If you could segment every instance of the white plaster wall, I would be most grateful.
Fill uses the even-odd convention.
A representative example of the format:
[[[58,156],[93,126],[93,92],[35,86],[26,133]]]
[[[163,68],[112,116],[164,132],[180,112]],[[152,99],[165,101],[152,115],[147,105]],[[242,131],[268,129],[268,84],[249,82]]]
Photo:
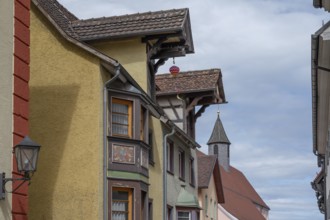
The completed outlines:
[[[176,138],[175,138],[173,139],[172,139],[174,143],[174,175],[172,175],[168,173],[167,176],[167,204],[173,207],[172,213],[173,213],[172,217],[173,219],[177,219],[175,206],[182,186],[180,185],[184,184],[187,191],[192,194],[195,195],[196,199],[198,199],[198,193],[197,172],[196,174],[197,168],[197,164],[196,151],[193,149],[188,148],[187,146]],[[179,148],[185,151],[185,183],[181,180],[180,180],[178,172],[179,172],[179,166],[178,164],[179,158],[178,154]],[[194,158],[195,180],[195,187],[192,187],[189,183],[189,165],[190,157]]]
[[[13,26],[14,18],[14,4],[12,0],[0,0],[0,47],[0,111],[0,173],[5,172],[7,177],[11,176],[12,164],[12,150],[13,138],[12,134],[13,126],[12,122],[13,112],[12,105],[13,107],[13,96],[12,98],[13,90],[13,38],[14,24]],[[0,200],[0,219],[11,219],[11,194],[6,194],[5,200]],[[6,189],[11,190],[11,182],[6,184]]]

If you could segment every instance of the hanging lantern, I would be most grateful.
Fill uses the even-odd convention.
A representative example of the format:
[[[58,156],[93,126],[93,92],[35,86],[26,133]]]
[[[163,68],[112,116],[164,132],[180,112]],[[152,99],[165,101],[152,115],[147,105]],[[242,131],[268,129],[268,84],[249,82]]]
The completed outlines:
[[[181,69],[177,66],[175,66],[175,59],[173,56],[173,66],[171,66],[169,70],[172,76],[175,77],[176,77],[180,70]]]
[[[174,66],[171,66],[169,70],[170,72],[173,77],[177,76],[178,72],[179,74],[180,68],[178,66],[172,65]]]

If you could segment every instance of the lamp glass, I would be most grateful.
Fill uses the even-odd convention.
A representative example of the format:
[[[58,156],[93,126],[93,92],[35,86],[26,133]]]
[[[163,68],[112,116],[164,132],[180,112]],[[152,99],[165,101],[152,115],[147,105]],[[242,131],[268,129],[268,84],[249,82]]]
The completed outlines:
[[[19,172],[32,172],[36,171],[37,166],[38,154],[40,149],[40,145],[34,142],[27,136],[26,136],[21,143],[20,143],[14,147],[15,156],[17,161],[17,168]]]
[[[18,171],[20,172],[24,171],[25,172],[32,172],[36,171],[37,162],[39,147],[21,146],[20,146],[15,149],[16,159],[17,159]]]

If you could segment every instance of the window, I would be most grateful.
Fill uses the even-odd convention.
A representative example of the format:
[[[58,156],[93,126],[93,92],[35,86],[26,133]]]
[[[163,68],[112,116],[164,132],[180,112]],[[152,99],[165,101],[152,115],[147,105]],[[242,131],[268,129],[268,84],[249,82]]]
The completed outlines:
[[[146,118],[147,120],[146,113],[147,112],[146,109],[142,106],[141,105],[140,121],[140,140],[145,141],[146,141],[146,137],[145,133],[146,127]]]
[[[190,220],[191,219],[190,216],[191,218],[190,212],[184,211],[179,211],[178,214],[178,220]]]
[[[150,148],[149,149],[149,163],[152,165],[154,165],[153,148],[153,134],[151,130],[149,130],[148,137],[148,143]]]
[[[172,213],[173,207],[168,205],[167,208],[167,220],[172,220]]]
[[[194,165],[194,158],[191,157],[190,160],[189,166],[190,166],[189,168],[190,172],[189,181],[192,186],[195,186],[195,180]]]
[[[185,154],[183,150],[181,148],[179,151],[179,178],[183,180],[185,179]]]
[[[208,197],[209,196],[205,195],[205,216],[207,216],[208,208]]]
[[[168,171],[172,173],[174,172],[174,145],[172,142],[169,142],[167,148],[167,171]]]
[[[113,98],[112,101],[112,115],[111,119],[112,131],[112,135],[116,136],[120,136],[132,138],[132,101],[124,100]]]
[[[217,203],[218,202],[214,201],[214,219],[217,220]]]
[[[214,145],[214,153],[215,155],[219,155],[218,146],[219,145]]]
[[[213,210],[212,197],[210,200],[210,211],[209,209],[210,213],[211,220],[213,220],[213,212],[212,208]]]
[[[124,188],[114,187],[112,190],[112,219],[131,220],[132,220],[132,189],[128,188]]]
[[[153,220],[153,200],[151,199],[149,199],[148,206],[148,220]]]

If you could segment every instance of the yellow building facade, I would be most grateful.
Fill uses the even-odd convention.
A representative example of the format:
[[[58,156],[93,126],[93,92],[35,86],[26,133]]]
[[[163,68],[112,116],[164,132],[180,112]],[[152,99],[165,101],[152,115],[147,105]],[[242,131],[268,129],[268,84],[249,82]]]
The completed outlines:
[[[163,165],[164,159],[164,136],[174,129],[175,133],[171,139],[186,149],[186,162],[196,157],[194,149],[199,146],[194,140],[168,120],[164,112],[156,103],[155,94],[156,90],[155,77],[157,70],[169,57],[182,56],[193,51],[190,27],[189,13],[187,9],[172,10],[171,13],[155,12],[156,16],[163,16],[165,20],[170,14],[184,16],[183,24],[176,27],[168,27],[172,32],[161,33],[162,21],[154,31],[147,31],[141,28],[137,34],[121,36],[106,36],[93,28],[112,18],[100,21],[79,20],[56,1],[32,0],[31,15],[31,28],[30,127],[30,137],[37,137],[42,149],[39,156],[38,170],[35,175],[29,191],[29,218],[34,220],[43,219],[112,219],[120,218],[130,219],[163,219],[168,205],[164,200],[165,193],[162,187],[164,183],[164,174],[169,175]],[[197,187],[188,186],[189,195],[197,196]],[[186,169],[188,184],[188,173],[197,168],[195,163],[190,171],[187,164]],[[177,199],[173,196],[169,200],[174,207]],[[89,26],[90,30],[82,32],[84,25]],[[154,15],[146,15],[153,19]]]
[[[103,213],[103,196],[102,168],[103,164],[102,139],[102,125],[103,121],[102,114],[102,88],[107,76],[100,70],[99,59],[65,40],[43,15],[33,5],[31,15],[31,70],[30,89],[31,93],[30,110],[30,132],[32,137],[37,137],[43,148],[40,153],[38,170],[33,179],[30,190],[30,206],[29,219],[102,219]]]

